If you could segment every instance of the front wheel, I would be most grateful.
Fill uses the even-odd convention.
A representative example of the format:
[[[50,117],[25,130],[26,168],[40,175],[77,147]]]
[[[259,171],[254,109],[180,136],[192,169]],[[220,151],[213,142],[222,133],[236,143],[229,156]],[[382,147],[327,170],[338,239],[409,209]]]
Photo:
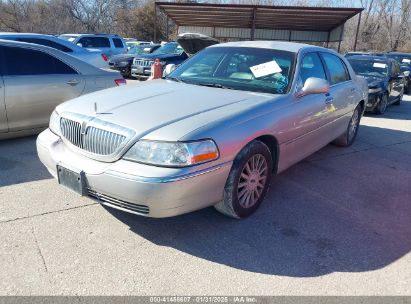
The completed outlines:
[[[388,105],[388,95],[389,94],[385,93],[380,97],[380,100],[375,110],[375,113],[380,115],[384,114]]]
[[[361,119],[362,107],[361,105],[358,105],[355,109],[352,116],[350,120],[347,128],[345,132],[333,142],[335,144],[339,146],[346,147],[351,146],[353,143],[357,135],[359,127],[360,119]]]
[[[214,206],[218,211],[228,216],[238,219],[248,217],[257,210],[264,198],[268,189],[272,173],[272,169],[273,165],[272,158],[269,148],[265,144],[258,140],[254,140],[247,145],[237,156],[234,161],[228,178],[225,185],[223,199]]]

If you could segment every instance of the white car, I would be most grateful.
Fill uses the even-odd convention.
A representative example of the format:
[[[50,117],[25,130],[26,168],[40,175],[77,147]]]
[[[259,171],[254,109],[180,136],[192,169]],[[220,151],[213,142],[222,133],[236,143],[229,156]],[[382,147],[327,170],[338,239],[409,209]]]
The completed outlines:
[[[20,33],[0,32],[0,39],[17,41],[36,44],[50,47],[61,51],[75,57],[92,65],[99,68],[107,69],[109,68],[107,56],[103,54],[100,50],[85,49],[71,43],[67,41],[62,40],[54,36],[50,35],[39,34],[31,33]]]
[[[84,48],[89,49],[96,49],[100,50],[108,57],[119,54],[123,54],[127,52],[127,47],[125,42],[122,37],[114,34],[64,34],[59,36],[60,39],[65,40],[72,43]]]

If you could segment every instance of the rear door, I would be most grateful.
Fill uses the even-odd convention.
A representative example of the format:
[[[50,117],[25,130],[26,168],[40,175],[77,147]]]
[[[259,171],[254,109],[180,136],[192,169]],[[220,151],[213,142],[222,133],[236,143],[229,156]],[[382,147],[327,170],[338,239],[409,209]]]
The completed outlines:
[[[111,56],[113,53],[110,40],[108,37],[90,36],[85,36],[81,38],[80,38],[78,42],[76,43],[80,43],[82,47],[86,48],[97,49],[101,50],[107,57]]]
[[[9,131],[15,131],[43,127],[47,126],[51,114],[54,108],[59,104],[65,101],[79,96],[84,89],[85,81],[79,73],[67,64],[53,56],[45,52],[29,48],[15,47],[8,46],[3,48],[3,53],[5,61],[3,79],[5,87],[5,104],[7,112]]]
[[[6,132],[8,131],[8,127],[6,111],[4,95],[5,89],[3,78],[3,71],[4,63],[2,53],[3,46],[0,46],[0,133]]]
[[[403,79],[404,78],[400,77],[400,72],[401,73],[399,65],[396,61],[392,61],[391,63],[390,74],[390,92],[389,101],[392,102],[398,99],[403,89],[404,84],[403,83]]]

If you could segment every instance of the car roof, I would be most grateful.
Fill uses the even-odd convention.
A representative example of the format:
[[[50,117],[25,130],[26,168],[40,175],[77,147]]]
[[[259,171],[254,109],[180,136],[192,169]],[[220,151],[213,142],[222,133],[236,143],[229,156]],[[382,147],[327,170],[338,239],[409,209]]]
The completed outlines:
[[[293,52],[296,53],[303,49],[308,48],[316,48],[324,50],[329,50],[322,48],[307,44],[291,42],[281,41],[240,41],[236,42],[230,42],[218,44],[209,47],[241,47],[262,48],[273,49]]]
[[[84,36],[95,36],[108,37],[119,38],[124,39],[120,36],[115,34],[98,34],[91,33],[75,34],[65,33],[67,34],[62,34],[59,36],[71,36],[75,37]]]
[[[10,40],[5,40],[0,38],[0,46],[5,46],[25,48],[42,51],[52,55],[53,56],[60,59],[60,60],[70,62],[81,68],[81,72],[84,74],[94,75],[95,74],[103,74],[107,72],[79,59],[56,49],[50,47],[37,44]]]
[[[411,56],[411,53],[401,52],[390,52],[386,54],[389,55],[402,55]]]
[[[353,55],[346,59],[350,61],[352,60],[356,60],[371,61],[375,61],[387,63],[387,62],[391,62],[394,60],[383,56],[369,55]]]

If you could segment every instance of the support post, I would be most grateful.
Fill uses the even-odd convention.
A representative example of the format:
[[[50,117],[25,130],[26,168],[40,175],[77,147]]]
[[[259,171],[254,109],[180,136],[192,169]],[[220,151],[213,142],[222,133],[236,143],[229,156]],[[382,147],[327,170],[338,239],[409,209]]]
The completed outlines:
[[[355,37],[354,46],[353,50],[356,51],[357,47],[358,36],[361,20],[362,12],[360,12],[358,19],[357,27],[356,29],[356,33]]]
[[[251,37],[250,37],[252,41],[254,40],[255,32],[255,24],[256,14],[257,8],[255,7],[253,8],[252,19],[251,35]]]
[[[157,41],[157,8],[155,0],[154,3],[154,25],[153,42],[156,43]]]
[[[340,35],[339,37],[338,52],[340,52],[341,43],[343,38],[344,28],[345,28],[345,24],[344,23],[341,27]]]
[[[328,31],[327,39],[326,44],[326,48],[330,47],[329,46],[330,36],[330,32],[332,31]]]

